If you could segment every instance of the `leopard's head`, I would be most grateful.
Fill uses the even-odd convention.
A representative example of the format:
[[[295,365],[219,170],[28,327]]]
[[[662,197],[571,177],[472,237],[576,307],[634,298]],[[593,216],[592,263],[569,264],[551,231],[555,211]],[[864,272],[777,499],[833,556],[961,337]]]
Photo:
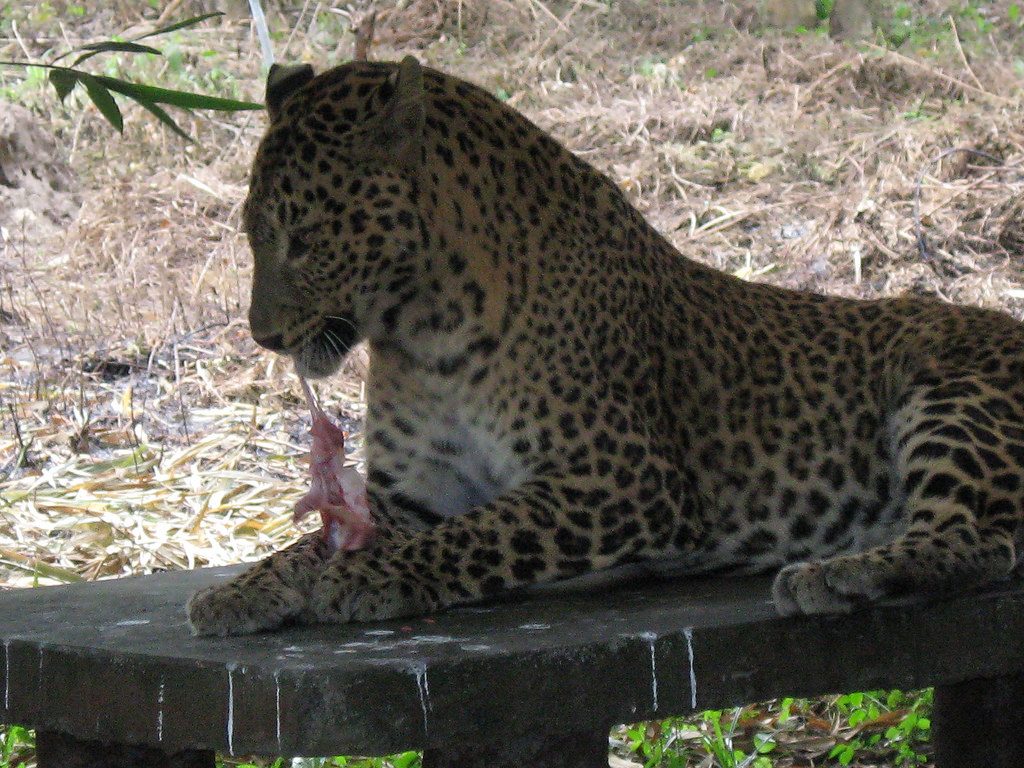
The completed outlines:
[[[315,77],[311,66],[271,68],[265,97],[271,124],[258,149],[242,217],[255,259],[249,320],[253,337],[260,346],[292,356],[301,375],[324,377],[337,369],[350,348],[361,340],[386,338],[402,304],[414,298],[429,238],[418,207],[425,112],[422,67],[408,56],[401,64],[351,63]]]

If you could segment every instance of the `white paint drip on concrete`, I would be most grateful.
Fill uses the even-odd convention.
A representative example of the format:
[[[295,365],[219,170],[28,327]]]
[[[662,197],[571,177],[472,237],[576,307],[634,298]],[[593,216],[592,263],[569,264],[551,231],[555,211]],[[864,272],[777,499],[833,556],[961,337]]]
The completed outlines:
[[[6,639],[4,643],[5,671],[4,709],[9,712],[10,686],[10,639]]]
[[[428,733],[428,709],[432,711],[432,706],[430,702],[429,683],[427,676],[427,669],[425,663],[420,662],[414,665],[411,669],[415,676],[423,717],[424,733]]]
[[[233,674],[236,668],[236,664],[232,663],[227,665],[228,679],[228,702],[227,733],[228,751],[230,755],[234,755],[233,740],[233,717],[234,713],[233,686]]]
[[[276,735],[278,751],[280,752],[282,747],[281,726],[280,682],[279,677],[279,672],[274,672],[275,690],[276,718]]]
[[[691,695],[691,708],[696,711],[697,705],[697,684],[694,663],[693,638],[693,627],[688,627],[684,629],[684,634],[687,644],[689,667],[689,672]]]
[[[158,742],[162,742],[163,725],[164,717],[164,709],[163,709],[165,690],[165,678],[161,677],[158,695],[158,711],[157,730]]]
[[[148,625],[150,622],[150,620],[140,619],[130,619],[116,622],[116,626],[123,627]]]
[[[655,646],[657,635],[653,632],[643,632],[638,636],[642,639],[646,641],[649,647],[652,687],[652,700],[653,710],[657,712],[658,706],[658,683],[656,667]]]

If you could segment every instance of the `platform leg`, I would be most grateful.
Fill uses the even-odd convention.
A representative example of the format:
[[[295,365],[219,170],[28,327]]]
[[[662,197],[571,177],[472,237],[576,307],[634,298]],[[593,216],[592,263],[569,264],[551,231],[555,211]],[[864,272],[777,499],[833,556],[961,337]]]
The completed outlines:
[[[454,744],[441,748],[427,749],[424,753],[423,768],[608,768],[609,743],[607,730],[600,732],[562,735],[528,736],[503,741],[499,744],[476,745]]]
[[[94,741],[81,741],[63,733],[52,731],[38,731],[36,740],[38,768],[214,768],[215,760],[213,751],[184,751],[172,755],[153,748],[110,744]]]
[[[956,684],[936,687],[933,720],[936,768],[1019,768],[1024,765],[1024,673],[996,678],[972,680]]]

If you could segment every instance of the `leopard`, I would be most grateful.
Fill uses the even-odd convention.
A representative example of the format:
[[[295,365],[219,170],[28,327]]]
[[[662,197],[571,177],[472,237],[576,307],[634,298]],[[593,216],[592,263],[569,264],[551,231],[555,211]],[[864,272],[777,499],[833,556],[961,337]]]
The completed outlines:
[[[990,585],[1019,567],[1024,510],[1024,325],[1007,313],[916,295],[867,300],[825,295],[742,279],[685,256],[651,225],[614,181],[483,87],[423,65],[410,55],[399,62],[349,62],[317,74],[310,65],[275,66],[266,80],[268,126],[255,154],[242,220],[254,256],[248,324],[257,345],[290,358],[305,378],[328,378],[360,342],[370,350],[365,430],[366,492],[379,536],[362,550],[336,552],[315,532],[190,598],[186,615],[195,634],[218,636],[268,631],[287,624],[337,624],[422,616],[458,606],[641,566],[672,571],[674,578],[723,573],[774,572],[771,599],[783,616],[846,613],[887,601],[917,602]]]

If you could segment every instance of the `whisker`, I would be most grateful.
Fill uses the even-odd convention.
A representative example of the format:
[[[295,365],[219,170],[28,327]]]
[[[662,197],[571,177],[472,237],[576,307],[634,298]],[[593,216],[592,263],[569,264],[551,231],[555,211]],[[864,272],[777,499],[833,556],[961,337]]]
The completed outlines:
[[[349,326],[352,330],[356,330],[355,324],[350,320],[346,318],[338,316],[330,315],[323,316],[327,319],[339,321]]]
[[[343,357],[347,355],[351,352],[352,347],[344,342],[334,331],[329,331],[329,336],[336,342],[339,354],[339,355]]]
[[[326,328],[324,332],[324,337],[330,347],[338,356],[342,356],[342,352],[339,345],[339,341],[333,332]]]

